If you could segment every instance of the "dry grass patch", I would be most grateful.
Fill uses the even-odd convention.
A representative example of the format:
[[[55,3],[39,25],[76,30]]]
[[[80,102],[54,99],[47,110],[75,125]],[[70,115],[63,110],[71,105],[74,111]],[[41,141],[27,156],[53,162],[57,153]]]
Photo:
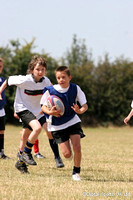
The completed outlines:
[[[42,132],[39,137],[40,143],[40,152],[47,157],[41,160],[36,160],[38,164],[37,166],[29,166],[30,175],[22,175],[14,166],[17,159],[16,155],[18,150],[19,142],[21,136],[20,132],[22,127],[7,125],[5,135],[5,153],[13,159],[9,160],[0,160],[0,200],[24,200],[22,199],[31,200],[80,200],[85,199],[90,200],[100,200],[104,199],[123,200],[133,199],[133,134],[133,129],[129,127],[117,128],[113,127],[105,128],[83,128],[86,136],[82,141],[82,166],[81,175],[82,181],[78,182],[72,181],[71,177],[73,162],[65,160],[62,156],[65,167],[60,169],[56,169],[54,159],[48,141],[47,136]]]

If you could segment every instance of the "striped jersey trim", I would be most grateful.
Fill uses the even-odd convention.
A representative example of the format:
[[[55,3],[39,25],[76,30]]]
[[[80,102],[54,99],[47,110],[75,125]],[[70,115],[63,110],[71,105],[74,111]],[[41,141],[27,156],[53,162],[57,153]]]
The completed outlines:
[[[42,95],[43,94],[43,90],[29,90],[25,89],[24,92],[25,94],[33,96]]]

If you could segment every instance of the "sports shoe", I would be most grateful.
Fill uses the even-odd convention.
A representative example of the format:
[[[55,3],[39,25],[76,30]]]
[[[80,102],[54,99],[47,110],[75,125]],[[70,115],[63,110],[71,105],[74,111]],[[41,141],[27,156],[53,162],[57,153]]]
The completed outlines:
[[[20,154],[18,151],[17,154],[18,159]]]
[[[44,156],[39,152],[35,154],[34,155],[35,158],[39,158],[42,159],[46,157]]]
[[[0,151],[0,159],[4,159],[9,160],[10,158],[4,154],[3,150],[1,153]]]
[[[56,166],[57,168],[61,168],[64,167],[64,163],[63,163],[61,158],[59,157],[57,158],[55,158]]]
[[[29,153],[23,152],[21,158],[21,160],[25,162],[30,165],[37,165],[37,164],[34,160],[31,153]]]
[[[29,172],[27,166],[23,161],[21,162],[18,160],[15,165],[15,166],[20,172],[24,174],[25,173],[29,174]]]
[[[72,175],[72,179],[75,181],[80,181],[81,179],[79,173],[76,173]]]

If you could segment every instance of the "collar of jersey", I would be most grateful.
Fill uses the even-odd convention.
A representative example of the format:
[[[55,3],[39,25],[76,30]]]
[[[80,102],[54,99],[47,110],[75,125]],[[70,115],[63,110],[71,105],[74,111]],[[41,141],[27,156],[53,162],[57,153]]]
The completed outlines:
[[[32,75],[32,76],[34,80],[36,83],[41,82],[46,78],[42,77],[39,81],[36,81],[33,74]]]

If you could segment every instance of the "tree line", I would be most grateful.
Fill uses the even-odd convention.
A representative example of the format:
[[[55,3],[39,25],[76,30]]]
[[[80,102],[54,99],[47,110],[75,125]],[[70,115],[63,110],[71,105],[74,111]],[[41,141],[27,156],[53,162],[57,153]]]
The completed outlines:
[[[133,63],[127,59],[123,57],[116,58],[114,61],[110,61],[108,52],[96,63],[93,58],[92,52],[87,49],[85,42],[85,40],[78,39],[75,34],[73,37],[71,46],[59,60],[52,58],[49,54],[42,51],[42,53],[35,52],[34,39],[30,42],[26,42],[26,40],[24,45],[22,45],[19,40],[10,40],[9,44],[4,47],[0,47],[0,55],[4,60],[4,67],[3,71],[2,76],[6,78],[11,75],[25,75],[30,61],[33,55],[39,55],[43,57],[47,60],[48,69],[47,70],[47,75],[50,80],[54,85],[56,82],[54,72],[57,67],[61,65],[65,65],[69,66],[71,71],[72,77],[72,82],[78,84],[85,93],[87,98],[88,110],[84,115],[80,116],[84,125],[89,125],[94,126],[99,125],[108,126],[110,123],[116,125],[123,125],[123,120],[127,115],[131,108],[130,105],[133,98]],[[6,89],[7,104],[5,108],[7,121],[9,123],[16,123],[16,119],[14,119],[13,115],[14,111],[13,106],[16,89],[16,86],[11,86]],[[131,126],[133,123],[133,119],[130,122]]]

